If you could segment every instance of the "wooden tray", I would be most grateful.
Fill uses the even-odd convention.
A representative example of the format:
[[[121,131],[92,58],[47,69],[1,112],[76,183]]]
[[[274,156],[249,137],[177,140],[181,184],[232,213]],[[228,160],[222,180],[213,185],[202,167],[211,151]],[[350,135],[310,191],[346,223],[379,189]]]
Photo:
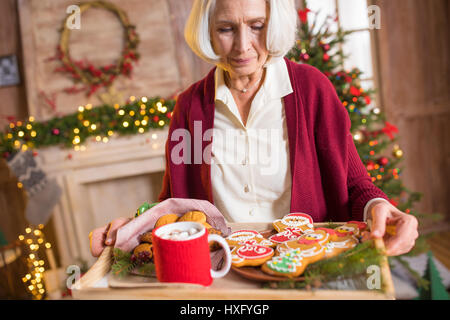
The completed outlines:
[[[380,267],[382,279],[382,286],[381,291],[375,290],[305,290],[283,289],[263,289],[260,282],[246,279],[234,272],[229,272],[224,278],[216,279],[210,287],[205,287],[194,285],[160,283],[156,281],[150,282],[142,277],[134,276],[124,280],[119,286],[108,279],[112,261],[112,248],[107,247],[97,261],[90,269],[74,286],[71,293],[75,299],[126,299],[191,300],[249,300],[304,300],[308,299],[319,300],[364,300],[394,299],[395,295],[387,258],[383,259]],[[229,223],[233,231],[242,229],[252,229],[261,232],[272,228],[272,223]],[[377,247],[384,249],[383,240],[376,241]],[[107,279],[109,286],[100,286]],[[323,223],[316,223],[317,227],[327,225]],[[143,284],[139,281],[149,282]],[[125,284],[129,287],[124,288]]]

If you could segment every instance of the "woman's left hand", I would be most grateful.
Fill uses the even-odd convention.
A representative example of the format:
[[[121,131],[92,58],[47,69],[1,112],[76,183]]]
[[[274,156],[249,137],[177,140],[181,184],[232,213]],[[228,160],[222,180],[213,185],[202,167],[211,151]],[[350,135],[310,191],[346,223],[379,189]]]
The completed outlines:
[[[404,254],[410,251],[415,246],[415,241],[418,237],[418,222],[416,218],[399,210],[387,201],[375,201],[368,209],[369,215],[368,219],[372,219],[372,230],[370,233],[366,233],[362,238],[383,238],[386,249],[386,254],[390,256],[395,256]]]

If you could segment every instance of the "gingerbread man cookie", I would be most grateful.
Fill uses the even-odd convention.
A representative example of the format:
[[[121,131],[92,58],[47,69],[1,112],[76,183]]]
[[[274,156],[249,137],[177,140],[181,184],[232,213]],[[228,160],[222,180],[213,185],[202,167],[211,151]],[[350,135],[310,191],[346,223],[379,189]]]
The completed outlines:
[[[285,215],[282,219],[278,219],[273,222],[274,229],[278,232],[282,232],[288,228],[294,228],[299,229],[303,233],[307,233],[312,231],[314,227],[313,225],[313,221],[312,217],[307,214],[303,213],[289,213],[291,214]]]
[[[232,265],[236,267],[253,266],[259,266],[268,260],[273,257],[274,253],[273,249],[267,246],[256,244],[252,244],[246,243],[246,244],[234,247],[231,253],[232,261]]]
[[[269,240],[264,238],[259,232],[252,230],[240,230],[235,232],[234,232],[226,238],[226,240],[230,247],[233,247],[246,244],[257,244],[271,247],[275,246],[275,243]]]
[[[271,275],[282,276],[292,278],[300,276],[304,271],[307,265],[304,260],[301,249],[291,249],[276,256],[262,265],[261,270],[266,273]]]
[[[299,240],[294,240],[286,242],[277,246],[276,250],[278,254],[282,254],[291,250],[299,249],[301,251],[303,259],[306,264],[313,263],[325,258],[325,247],[319,244],[316,240],[298,239]]]
[[[367,224],[364,222],[354,221],[350,221],[334,229],[337,233],[337,237],[342,237],[350,235],[355,235],[353,236],[359,237],[363,231],[367,228]]]
[[[332,240],[325,244],[325,258],[331,258],[336,256],[342,253],[355,247],[359,242],[357,238],[352,235],[348,235],[346,236],[332,237]]]

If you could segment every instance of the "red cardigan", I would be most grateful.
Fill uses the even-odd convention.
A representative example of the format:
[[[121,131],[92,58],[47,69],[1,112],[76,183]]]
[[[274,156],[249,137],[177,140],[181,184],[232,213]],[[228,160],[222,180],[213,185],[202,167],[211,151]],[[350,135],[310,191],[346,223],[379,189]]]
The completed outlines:
[[[285,59],[288,69],[293,92],[284,98],[288,134],[292,183],[290,212],[307,212],[316,222],[362,220],[364,207],[369,200],[379,197],[388,200],[387,196],[373,184],[357,153],[350,130],[351,123],[347,111],[340,101],[332,84],[319,70],[308,65],[301,65]],[[215,99],[214,67],[205,78],[192,85],[178,97],[169,130],[169,137],[166,143],[166,169],[159,201],[169,198],[190,198],[207,200],[214,204],[212,193],[210,165],[207,161],[194,159],[194,151],[205,151],[209,160],[212,140],[203,135],[206,130],[213,128],[214,122]],[[176,151],[190,159],[190,164],[176,164],[168,159],[177,144]],[[193,136],[190,144],[187,139],[171,140],[172,134],[175,129],[184,129]],[[201,121],[202,143],[194,143],[194,121]],[[181,142],[186,147],[187,153],[179,152]]]

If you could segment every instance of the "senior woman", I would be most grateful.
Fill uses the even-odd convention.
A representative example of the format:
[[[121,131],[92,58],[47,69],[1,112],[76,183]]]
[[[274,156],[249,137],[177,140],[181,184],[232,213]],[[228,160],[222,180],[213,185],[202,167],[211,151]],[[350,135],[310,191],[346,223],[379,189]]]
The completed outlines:
[[[311,66],[297,64],[282,57],[294,46],[297,27],[297,16],[293,0],[195,0],[185,31],[185,38],[192,50],[201,58],[215,65],[206,77],[193,85],[179,95],[173,114],[166,146],[166,169],[159,201],[169,198],[192,198],[208,200],[220,210],[228,221],[272,221],[290,212],[302,212],[310,214],[316,222],[327,221],[372,220],[372,232],[365,237],[384,237],[388,255],[399,255],[411,250],[418,235],[418,223],[414,217],[400,211],[388,202],[387,196],[372,183],[357,153],[350,131],[350,120],[329,80],[319,71]],[[104,246],[113,244],[116,231],[128,219],[118,219],[92,233],[91,248],[93,254],[98,255]],[[396,225],[395,235],[386,233],[386,225]]]

